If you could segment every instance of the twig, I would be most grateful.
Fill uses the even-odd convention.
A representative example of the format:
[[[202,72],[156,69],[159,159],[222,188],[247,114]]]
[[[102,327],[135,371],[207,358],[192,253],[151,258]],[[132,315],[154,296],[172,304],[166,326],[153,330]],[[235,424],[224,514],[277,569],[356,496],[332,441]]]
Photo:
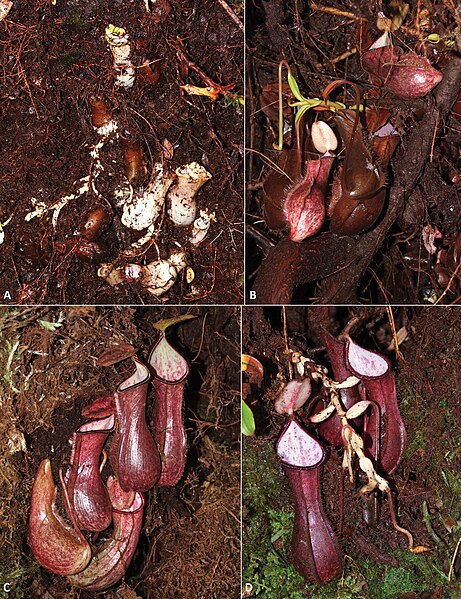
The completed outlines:
[[[436,120],[434,128],[434,132],[433,136],[432,141],[430,152],[430,156],[429,161],[432,162],[433,162],[433,152],[435,144],[435,142],[437,134],[438,124],[439,119],[439,115],[437,112],[436,116]]]
[[[30,88],[25,72],[19,60],[18,63],[18,68],[21,77],[24,82],[25,85],[32,104],[34,109],[35,116],[39,119],[39,115],[36,103],[35,102]]]
[[[392,304],[391,303],[387,294],[387,292],[383,284],[374,270],[370,267],[368,270],[370,271],[372,275],[379,287],[386,303],[388,305]]]
[[[202,324],[201,339],[198,351],[194,357],[191,361],[191,363],[194,363],[200,354],[201,353],[205,332],[204,334],[205,324],[208,314],[208,312],[206,312],[203,319]]]
[[[454,566],[458,552],[461,542],[461,535],[457,543],[450,565],[448,576],[448,583],[449,581],[450,583],[453,572]]]
[[[241,31],[244,31],[244,26],[240,19],[237,16],[233,10],[225,1],[226,0],[217,0],[218,2],[221,6],[228,14],[231,18],[237,25]]]
[[[440,303],[440,302],[449,290],[454,279],[457,275],[461,267],[461,263],[460,263],[452,274],[446,287],[443,292],[439,297],[434,303],[434,305],[436,305]]]
[[[428,509],[427,502],[423,500],[422,507],[422,518],[428,532],[431,537],[437,546],[446,546],[444,542],[437,534],[434,530],[430,521],[430,517]]]
[[[246,228],[246,232],[255,239],[258,244],[268,253],[275,244],[259,231],[251,224],[247,223]]]
[[[229,91],[235,87],[235,83],[230,84],[226,86],[222,86],[221,84],[217,83],[213,80],[199,67],[191,60],[189,58],[186,53],[183,45],[180,40],[177,40],[171,43],[175,49],[179,60],[183,63],[189,68],[193,71],[196,72],[203,81],[207,86],[213,88],[223,95],[227,95]]]
[[[263,153],[255,149],[246,146],[245,151],[248,152],[253,153],[259,155],[263,160],[264,161],[271,166],[280,174],[284,175],[288,178],[290,183],[293,183],[293,181],[286,172],[282,169],[273,161],[267,156]]]
[[[342,16],[350,19],[357,20],[361,20],[368,21],[364,17],[358,16],[355,14],[350,12],[344,11],[339,10],[333,7],[326,6],[322,7],[311,1],[311,5],[314,10],[318,12],[322,12],[338,16]]]
[[[388,306],[387,304],[386,309],[391,327],[392,331],[393,338],[395,351],[397,359],[401,362],[403,360],[403,356],[399,348],[397,332],[396,330],[395,323],[393,315],[392,308],[389,304]]]
[[[282,305],[282,312],[283,330],[286,352],[287,355],[290,355],[290,352],[288,342],[287,326],[286,311],[286,307]],[[292,365],[291,361],[289,361],[289,377],[291,381],[293,377]]]
[[[335,64],[357,53],[357,48],[354,47],[353,49],[346,51],[340,55],[336,57],[331,60],[331,64]]]

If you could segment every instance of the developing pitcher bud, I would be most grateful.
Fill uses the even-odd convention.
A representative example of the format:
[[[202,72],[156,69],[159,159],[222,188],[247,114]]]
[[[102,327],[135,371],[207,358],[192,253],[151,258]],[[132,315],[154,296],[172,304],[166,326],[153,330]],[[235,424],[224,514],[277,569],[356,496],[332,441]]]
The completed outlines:
[[[336,149],[338,144],[338,141],[331,127],[325,121],[315,121],[311,128],[311,136],[312,142],[316,150],[322,154],[328,154]]]
[[[293,186],[287,195],[284,207],[284,213],[290,228],[290,240],[299,242],[319,231],[324,223],[325,215],[325,193],[330,169],[334,159],[333,157],[323,157],[316,160],[310,160],[307,165],[307,171],[304,178]]]
[[[367,71],[383,79],[383,86],[399,97],[412,99],[422,97],[431,91],[442,79],[444,75],[432,66],[427,58],[411,52],[405,54],[400,47],[385,45],[385,46],[369,49],[362,57],[362,64]]]

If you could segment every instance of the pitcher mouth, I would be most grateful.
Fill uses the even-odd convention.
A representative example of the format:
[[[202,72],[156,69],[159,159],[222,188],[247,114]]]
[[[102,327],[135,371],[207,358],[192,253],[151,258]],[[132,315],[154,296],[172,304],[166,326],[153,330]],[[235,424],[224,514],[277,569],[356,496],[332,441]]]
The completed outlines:
[[[136,368],[135,374],[133,374],[120,384],[117,389],[118,392],[122,392],[136,387],[149,382],[151,378],[151,374],[149,369],[136,355],[132,358],[135,364]]]
[[[114,427],[115,421],[114,413],[102,419],[95,419],[82,425],[76,432],[80,433],[107,432],[108,433],[112,431]]]
[[[158,330],[157,337],[149,351],[148,360],[149,364],[153,371],[155,380],[166,384],[172,385],[180,383],[186,379],[190,372],[190,367],[187,361],[169,342],[164,332]],[[170,357],[166,358],[168,352],[172,353]]]

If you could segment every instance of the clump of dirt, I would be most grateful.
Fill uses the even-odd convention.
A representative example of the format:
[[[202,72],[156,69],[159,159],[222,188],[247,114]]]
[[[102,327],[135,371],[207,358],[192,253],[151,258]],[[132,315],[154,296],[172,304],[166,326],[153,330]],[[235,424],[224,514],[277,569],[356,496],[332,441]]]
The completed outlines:
[[[247,251],[248,289],[255,291],[257,304],[320,303],[406,303],[459,302],[459,176],[459,91],[461,86],[460,65],[459,15],[451,3],[427,0],[415,3],[371,3],[360,0],[351,4],[339,1],[302,2],[289,0],[275,0],[266,3],[251,2],[248,7],[247,30],[249,48],[247,56],[248,146],[253,150],[248,154]],[[294,167],[294,158],[273,149],[278,137],[278,70],[281,59],[288,64],[303,96],[312,100],[322,98],[322,91],[335,80],[348,80],[350,84],[337,88],[329,98],[351,106],[357,103],[351,84],[358,85],[363,105],[387,115],[399,136],[399,144],[386,174],[386,200],[375,222],[356,232],[340,231],[339,220],[331,227],[335,188],[345,151],[340,141],[325,193],[326,219],[319,231],[300,243],[288,240],[288,223],[275,226],[274,205],[280,208],[289,191],[307,174],[306,163],[320,156],[308,139],[299,143],[304,153],[299,168]],[[431,65],[443,73],[444,77],[433,93],[417,99],[400,99],[363,68],[362,55],[382,33],[377,26],[378,11],[390,16],[404,11],[405,4],[409,9],[402,26],[392,33],[392,42],[404,52],[414,52],[429,59]],[[300,101],[289,89],[284,71],[284,149],[295,148],[294,111],[286,103]],[[301,128],[317,119],[326,119],[324,112],[309,110],[303,117]],[[369,202],[356,211],[364,216],[373,210]],[[276,186],[275,176],[284,172],[290,175]],[[372,140],[362,115],[362,123],[369,146]],[[268,177],[272,177],[272,192],[269,187]],[[343,220],[348,212],[344,207]]]
[[[131,343],[144,357],[155,336],[154,322],[186,312],[178,308],[74,308],[3,308],[0,313],[0,344],[4,367],[1,382],[1,407],[0,510],[2,557],[0,561],[0,580],[10,583],[16,597],[54,597],[89,596],[72,588],[63,577],[56,576],[39,566],[27,543],[28,516],[32,484],[39,464],[45,458],[51,458],[55,482],[60,466],[65,471],[70,459],[69,439],[82,422],[81,409],[102,393],[113,390],[121,381],[120,366],[100,367],[95,362],[106,348],[118,343]],[[191,362],[191,372],[186,387],[184,416],[188,442],[188,452],[185,474],[176,487],[153,488],[146,496],[146,511],[140,540],[124,583],[114,591],[120,597],[190,597],[190,588],[199,596],[204,594],[221,599],[238,596],[240,564],[239,542],[240,468],[238,401],[239,377],[239,316],[235,309],[194,308],[188,311],[198,317],[180,324],[171,333],[171,341]],[[153,397],[151,391],[148,397],[148,422],[152,414]],[[65,514],[59,499],[60,514]],[[106,465],[104,479],[109,475]]]
[[[387,355],[394,362],[399,407],[407,433],[407,446],[400,465],[389,479],[398,510],[398,522],[412,532],[416,544],[431,547],[431,553],[413,556],[406,548],[406,538],[393,528],[386,498],[380,498],[380,518],[376,527],[367,526],[362,517],[363,501],[358,494],[359,484],[351,485],[345,480],[342,508],[340,502],[342,451],[333,451],[322,472],[322,496],[326,514],[337,531],[342,518],[342,532],[339,539],[345,555],[343,578],[318,589],[306,583],[289,564],[293,516],[289,485],[278,464],[274,446],[284,419],[274,412],[274,401],[288,375],[287,345],[331,369],[325,350],[308,320],[309,308],[286,308],[286,319],[279,309],[245,308],[243,327],[243,350],[261,361],[265,369],[265,377],[260,389],[253,386],[247,401],[255,415],[256,435],[245,439],[243,449],[244,581],[253,584],[253,595],[275,599],[288,596],[300,599],[308,593],[310,597],[403,597],[405,592],[428,592],[436,596],[457,597],[459,593],[461,561],[456,549],[461,523],[461,512],[455,498],[460,491],[461,425],[459,414],[459,368],[461,329],[456,309],[392,308],[394,324],[389,321],[389,312],[382,308],[331,308],[323,315],[330,331],[337,335],[346,329],[354,340],[366,347]],[[395,335],[398,331],[400,357],[395,357]],[[297,415],[306,423],[307,404]]]
[[[31,0],[14,3],[7,19],[0,23],[3,39],[0,56],[2,89],[0,97],[3,175],[0,184],[0,219],[5,235],[0,263],[2,297],[15,303],[138,304],[164,302],[240,303],[243,247],[241,226],[243,175],[241,149],[243,137],[242,83],[243,37],[240,27],[218,3],[163,1],[152,3],[148,12],[142,0],[127,5],[123,2],[46,2]],[[148,184],[155,164],[161,162],[168,171],[192,162],[201,163],[213,176],[199,192],[197,218],[202,210],[216,215],[202,244],[195,246],[189,242],[193,226],[176,227],[165,213],[158,218],[152,240],[129,256],[123,255],[146,232],[129,229],[121,223],[122,208],[115,192],[121,186],[129,195],[142,193]],[[147,264],[170,257],[180,246],[185,251],[187,264],[195,274],[193,282],[183,269],[176,283],[160,300],[136,282],[112,287],[97,275],[100,264]],[[111,52],[104,36],[109,23],[124,28],[129,36],[136,81],[132,89],[114,88],[115,72]],[[111,135],[100,150],[101,169],[96,178],[94,148],[101,140],[91,123],[94,102],[104,102],[118,126],[117,135]],[[88,244],[82,232],[88,213],[98,204],[108,210],[110,225]],[[126,176],[131,164],[123,158],[129,141],[140,146],[143,155],[130,191]],[[52,211],[26,221],[26,215],[41,206],[49,207],[71,193],[78,196],[61,209],[55,228],[52,222]],[[189,95],[180,89],[183,84],[205,89],[214,84],[222,91],[214,101],[208,96]],[[90,192],[78,193],[88,175]]]

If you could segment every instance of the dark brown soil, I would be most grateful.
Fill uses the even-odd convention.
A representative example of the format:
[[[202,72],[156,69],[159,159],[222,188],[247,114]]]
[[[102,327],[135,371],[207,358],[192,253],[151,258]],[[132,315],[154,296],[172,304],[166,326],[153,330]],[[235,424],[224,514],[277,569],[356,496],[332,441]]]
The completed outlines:
[[[96,360],[105,349],[116,343],[131,343],[145,358],[154,334],[153,323],[186,311],[178,308],[97,308],[75,307],[61,310],[52,308],[3,308],[0,314],[2,369],[1,395],[0,526],[0,581],[11,583],[12,596],[60,598],[94,596],[71,588],[64,577],[56,576],[39,566],[27,543],[28,516],[32,483],[39,464],[45,458],[50,457],[56,483],[60,466],[65,470],[70,458],[69,438],[82,423],[81,409],[103,392],[112,390],[122,379],[120,365],[108,367],[97,366]],[[124,581],[104,594],[109,597],[169,598],[210,597],[218,599],[237,598],[240,590],[240,503],[239,378],[240,328],[238,311],[230,308],[195,308],[188,311],[198,317],[172,328],[171,341],[192,362],[186,388],[184,416],[188,443],[187,465],[183,476],[175,487],[155,487],[147,493],[144,521],[139,544]],[[153,396],[151,391],[148,397],[148,421],[152,408]],[[65,514],[59,498],[60,514]],[[106,464],[104,477],[110,472]],[[62,323],[55,327],[47,323]]]
[[[284,514],[292,510],[289,488],[275,457],[274,445],[284,419],[274,412],[274,401],[288,375],[285,340],[280,309],[245,308],[243,324],[243,351],[257,357],[264,364],[265,376],[259,390],[254,384],[247,400],[255,415],[256,435],[245,439],[243,482],[244,508],[244,580],[253,583],[256,597],[275,599],[285,597],[283,588],[264,593],[260,589],[278,576],[290,585],[291,596],[332,597],[404,597],[403,591],[425,591],[427,597],[458,597],[461,560],[456,550],[461,516],[457,495],[460,491],[461,429],[459,389],[461,381],[458,365],[460,357],[461,331],[459,312],[456,308],[393,308],[395,328],[407,337],[400,344],[401,358],[396,361],[394,351],[388,350],[393,338],[387,310],[375,308],[330,308],[325,322],[332,333],[338,334],[350,323],[349,335],[364,346],[387,354],[395,366],[399,406],[408,436],[406,449],[400,465],[389,480],[397,502],[399,523],[411,531],[417,544],[429,546],[432,553],[415,557],[405,550],[407,540],[392,527],[387,504],[382,500],[380,520],[376,528],[369,527],[362,520],[362,499],[346,479],[344,490],[343,531],[340,542],[346,556],[342,580],[316,592],[310,584],[306,587],[301,578],[295,584],[289,563],[291,523],[280,538],[271,545],[269,540],[274,534],[274,514]],[[307,321],[308,308],[286,308],[287,346],[330,367],[324,350]],[[326,513],[337,530],[340,517],[339,493],[342,452],[333,451],[323,470],[322,493]],[[270,566],[265,566],[267,559],[259,553],[262,546],[279,555],[278,560],[271,559],[273,574],[271,579]],[[298,414],[305,423],[306,406]],[[357,583],[357,588],[349,586],[351,579]],[[429,513],[424,517],[424,503]]]
[[[0,298],[16,303],[142,304],[147,303],[240,303],[242,294],[242,148],[243,138],[242,107],[239,101],[242,91],[243,33],[218,3],[175,0],[155,2],[147,13],[143,2],[87,2],[27,0],[15,3],[7,19],[0,24],[1,49],[0,124],[2,175],[0,179],[0,223],[4,224],[5,239],[0,258]],[[196,160],[213,175],[198,195],[198,207],[217,215],[205,240],[196,248],[188,242],[192,227],[176,228],[165,214],[154,244],[145,246],[134,259],[121,258],[120,254],[144,234],[122,226],[113,193],[115,185],[124,179],[122,138],[140,142],[149,172],[153,164],[162,160],[164,146],[175,148],[173,157],[165,161],[170,169]],[[193,283],[187,283],[184,270],[171,290],[158,299],[134,283],[111,287],[96,275],[101,262],[146,264],[169,256],[180,244],[186,250],[187,262],[196,275]],[[102,148],[101,157],[104,170],[95,184],[103,200],[88,192],[64,207],[54,231],[50,214],[24,222],[25,215],[32,210],[31,197],[50,205],[75,191],[74,182],[89,174],[91,166],[90,149],[99,139],[91,124],[91,105],[96,99],[107,103],[119,125],[120,138]],[[130,36],[135,66],[149,59],[161,78],[154,84],[139,74],[132,90],[115,89],[112,56],[103,34],[110,23],[124,28]],[[99,254],[90,262],[81,256],[78,234],[90,209],[101,200],[113,217],[109,228],[97,240]],[[204,88],[209,84],[177,57],[176,46],[181,42],[187,58],[217,84],[234,88],[215,100],[181,92],[180,85],[191,84]]]
[[[247,91],[248,103],[247,144],[252,150],[248,156],[248,214],[247,269],[248,289],[257,293],[248,299],[259,304],[316,303],[433,303],[438,297],[443,304],[459,302],[458,251],[460,224],[459,152],[460,120],[451,110],[461,88],[459,16],[452,3],[427,0],[412,3],[403,27],[394,33],[394,44],[427,56],[435,67],[444,73],[444,78],[433,94],[414,100],[404,100],[371,83],[359,60],[360,52],[380,36],[375,24],[378,11],[387,3],[323,1],[318,2],[274,0],[270,2],[250,2],[247,11]],[[264,221],[264,196],[262,185],[280,159],[280,153],[272,148],[278,132],[276,96],[272,116],[261,109],[260,95],[265,86],[278,83],[278,64],[283,58],[289,63],[303,97],[319,98],[327,84],[338,79],[346,79],[357,84],[368,107],[388,108],[401,140],[387,173],[387,200],[379,218],[369,231],[356,235],[341,237],[330,232],[328,216],[320,232],[300,243],[289,242],[286,230],[271,231]],[[350,105],[355,104],[353,94],[347,86],[344,92],[340,89],[335,98]],[[432,249],[423,241],[430,231],[438,234]],[[437,44],[426,41],[430,34],[438,34],[442,41]],[[292,124],[288,106],[285,118],[286,130]],[[328,188],[325,200],[328,206],[331,193]],[[333,169],[330,184],[341,161]],[[290,146],[290,137],[286,135],[286,147]]]

